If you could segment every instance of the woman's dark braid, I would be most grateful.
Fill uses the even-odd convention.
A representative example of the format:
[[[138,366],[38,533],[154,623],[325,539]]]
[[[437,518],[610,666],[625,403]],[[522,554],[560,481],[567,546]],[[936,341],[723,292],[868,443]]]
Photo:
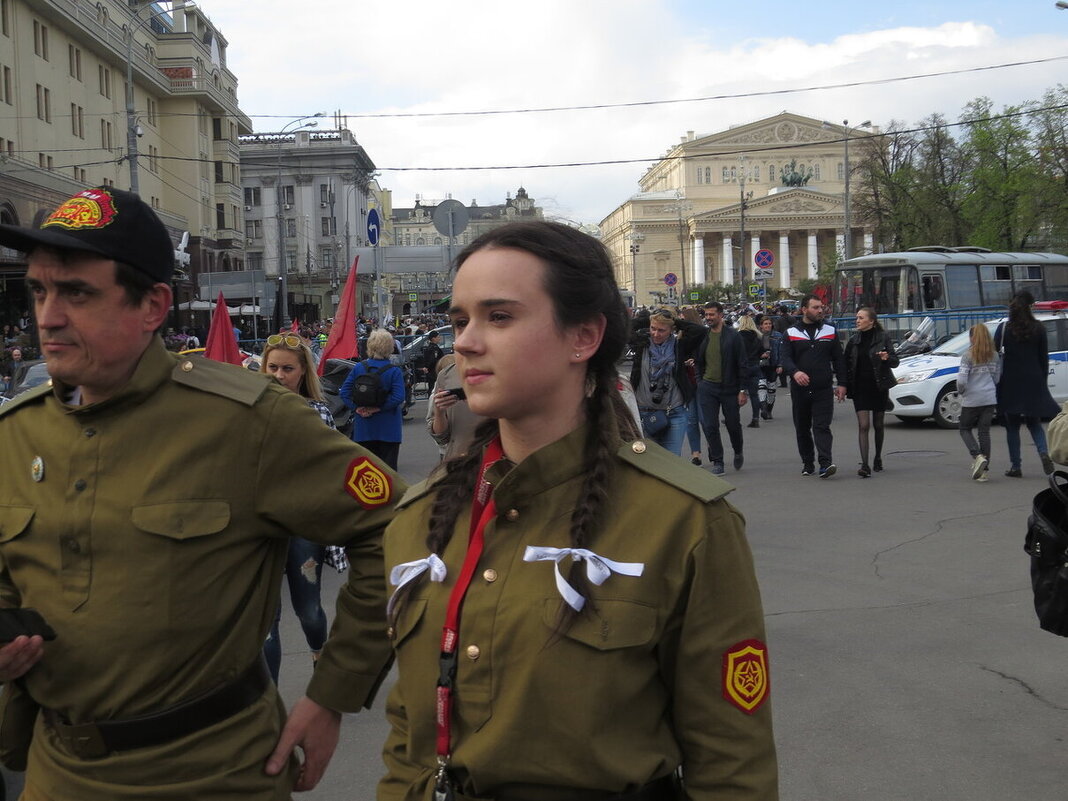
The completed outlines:
[[[473,496],[484,448],[499,433],[496,419],[482,423],[476,430],[475,436],[466,453],[455,459],[445,461],[437,468],[445,474],[434,486],[435,495],[429,518],[426,544],[429,551],[441,557],[450,540],[459,514],[470,503]],[[408,596],[418,582],[411,582],[397,594],[389,624],[395,626],[397,617],[404,606]]]

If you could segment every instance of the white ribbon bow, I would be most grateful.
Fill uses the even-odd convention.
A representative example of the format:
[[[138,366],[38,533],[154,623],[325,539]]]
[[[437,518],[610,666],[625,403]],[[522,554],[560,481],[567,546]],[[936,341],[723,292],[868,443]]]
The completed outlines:
[[[576,611],[581,611],[585,604],[586,599],[573,588],[563,577],[560,571],[560,562],[569,555],[574,561],[587,561],[586,574],[589,581],[598,586],[604,583],[613,572],[634,577],[641,576],[644,569],[644,563],[632,563],[618,562],[602,557],[587,549],[575,548],[559,548],[535,546],[527,546],[523,558],[524,562],[553,561],[557,588],[564,600]]]
[[[430,579],[435,582],[443,582],[447,574],[446,564],[435,554],[431,554],[425,558],[396,565],[391,570],[389,579],[391,584],[397,587],[389,599],[387,606],[387,617],[391,616],[396,597],[403,587],[413,581],[429,569]]]

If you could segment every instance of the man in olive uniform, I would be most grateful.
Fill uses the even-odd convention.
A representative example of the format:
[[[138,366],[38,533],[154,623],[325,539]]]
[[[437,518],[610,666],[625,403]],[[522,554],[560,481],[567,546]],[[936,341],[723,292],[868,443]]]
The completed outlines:
[[[171,305],[172,240],[158,218],[136,195],[102,187],[82,191],[62,204],[35,230],[0,225],[0,244],[28,252],[27,283],[53,384],[27,392],[0,413],[0,608],[35,607],[55,631],[55,640],[21,636],[0,647],[0,678],[5,684],[0,747],[10,767],[27,763],[24,798],[88,801],[123,799],[289,799],[291,791],[316,785],[336,745],[341,712],[369,705],[389,663],[380,536],[404,487],[398,477],[358,446],[327,428],[301,397],[254,373],[203,359],[182,359],[167,353],[157,332]],[[352,572],[338,599],[338,616],[307,692],[283,727],[285,711],[260,656],[277,604],[289,536],[297,535],[347,547]],[[290,754],[295,744],[305,749],[303,766]]]

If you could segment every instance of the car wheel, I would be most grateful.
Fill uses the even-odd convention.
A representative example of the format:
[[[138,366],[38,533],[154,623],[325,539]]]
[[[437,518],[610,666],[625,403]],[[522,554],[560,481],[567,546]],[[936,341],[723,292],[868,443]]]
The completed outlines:
[[[934,405],[934,420],[939,427],[947,429],[958,428],[960,418],[962,401],[954,383],[948,385],[941,390]]]

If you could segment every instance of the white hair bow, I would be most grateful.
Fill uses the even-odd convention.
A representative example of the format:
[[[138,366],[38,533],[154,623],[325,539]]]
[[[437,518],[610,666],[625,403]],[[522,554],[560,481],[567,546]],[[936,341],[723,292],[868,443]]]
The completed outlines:
[[[401,589],[428,570],[430,571],[430,580],[436,582],[443,582],[447,574],[446,564],[435,554],[431,554],[425,558],[396,565],[391,570],[389,579],[391,584],[397,587],[389,599],[387,606],[387,617],[391,615],[396,598]]]
[[[524,562],[553,561],[557,588],[564,600],[576,611],[581,611],[585,604],[585,598],[574,589],[563,577],[560,571],[560,561],[569,556],[575,561],[586,560],[586,574],[589,581],[598,586],[604,583],[613,572],[634,577],[641,576],[644,569],[644,563],[632,563],[618,562],[602,557],[587,549],[575,548],[558,548],[535,546],[527,546],[523,558]]]

